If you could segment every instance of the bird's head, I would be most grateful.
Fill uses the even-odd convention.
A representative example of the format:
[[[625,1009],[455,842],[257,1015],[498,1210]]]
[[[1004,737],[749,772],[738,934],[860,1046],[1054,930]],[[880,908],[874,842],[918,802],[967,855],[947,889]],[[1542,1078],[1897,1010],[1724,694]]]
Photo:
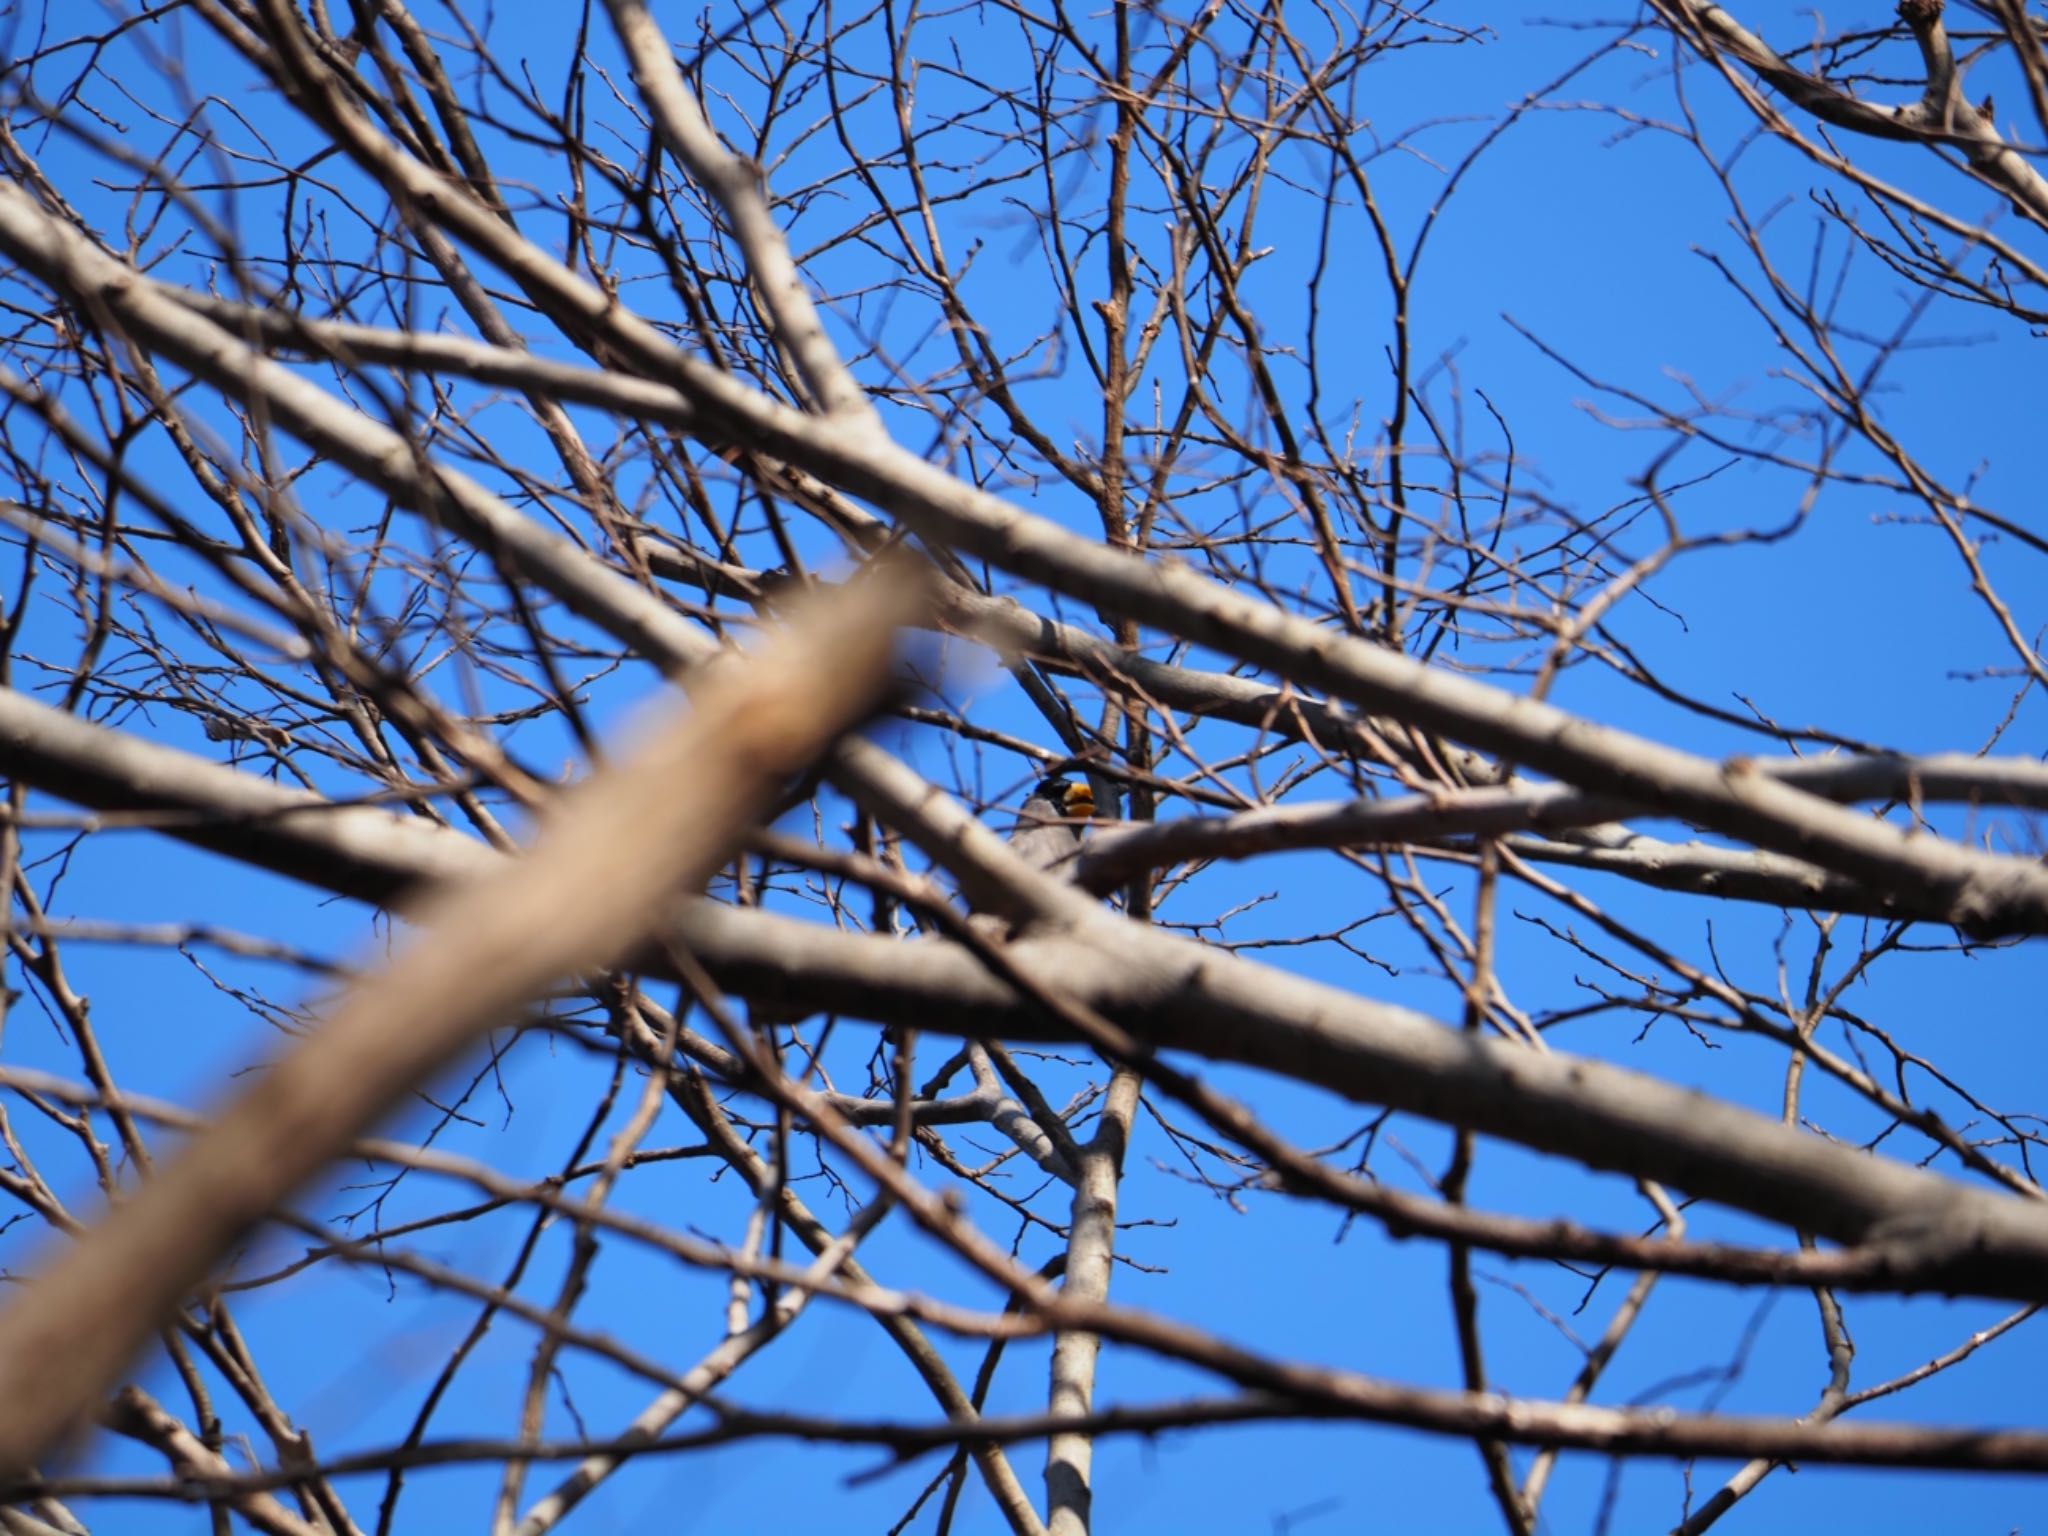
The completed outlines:
[[[1084,779],[1073,779],[1063,775],[1052,775],[1041,780],[1034,790],[1031,798],[1046,800],[1062,818],[1091,819],[1096,812],[1091,785]]]

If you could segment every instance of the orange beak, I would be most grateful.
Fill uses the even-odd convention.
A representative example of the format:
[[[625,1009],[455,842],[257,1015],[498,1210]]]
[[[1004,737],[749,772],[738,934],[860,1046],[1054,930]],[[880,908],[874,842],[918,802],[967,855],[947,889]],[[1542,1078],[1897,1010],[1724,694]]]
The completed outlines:
[[[1095,813],[1095,804],[1090,786],[1085,783],[1080,783],[1073,788],[1066,798],[1065,810],[1069,816],[1084,819],[1092,818]]]

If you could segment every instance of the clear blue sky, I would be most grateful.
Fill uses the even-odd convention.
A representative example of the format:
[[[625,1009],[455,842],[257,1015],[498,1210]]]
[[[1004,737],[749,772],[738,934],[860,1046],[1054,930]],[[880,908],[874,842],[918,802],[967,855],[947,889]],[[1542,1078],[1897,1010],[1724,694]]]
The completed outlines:
[[[1665,438],[1595,421],[1593,391],[1535,348],[1511,319],[1595,376],[1674,405],[1696,394],[1754,413],[1753,442],[1801,399],[1763,322],[1705,257],[1717,253],[1753,281],[1709,167],[1679,138],[1579,106],[1603,101],[1658,120],[1674,113],[1666,40],[1653,34],[1575,82],[1496,144],[1437,222],[1415,301],[1418,355],[1454,357],[1474,443],[1493,432],[1477,389],[1513,424],[1521,474],[1581,514],[1622,502]],[[1954,677],[2005,661],[1953,555],[1893,497],[1833,487],[1793,539],[1685,560],[1615,622],[1669,682],[1710,699],[1910,750],[1976,749],[2004,715],[2012,687]],[[1456,1379],[1441,1254],[1270,1196],[1233,1211],[1189,1181],[1157,1125],[1141,1119],[1122,1207],[1133,1229],[1114,1295],[1280,1353],[1432,1384]],[[1118,1532],[1498,1530],[1470,1445],[1379,1428],[1288,1425],[1110,1442],[1097,1451],[1099,1529]],[[470,1315],[378,1275],[331,1266],[236,1303],[276,1389],[328,1451],[395,1435]],[[2033,516],[2047,452],[2032,339],[1994,317],[1938,307],[1886,377],[1883,418],[1933,470],[2015,516]],[[1813,1301],[1665,1280],[1597,1399],[1795,1415],[1811,1408],[1827,1369]],[[766,1442],[635,1467],[581,1514],[583,1530],[883,1530],[932,1466],[847,1485],[876,1455]],[[1371,168],[1395,229],[1412,233],[1458,158],[1504,110],[1592,47],[1595,34],[1494,10],[1494,33],[1477,46],[1419,49],[1372,65],[1363,106],[1385,140],[1437,121]],[[140,833],[91,838],[59,883],[54,913],[141,923],[192,917],[346,956],[372,944],[362,911]],[[1973,960],[1893,956],[1854,1006],[2006,1109],[2041,1103],[2048,1076],[2036,1036],[2041,960],[2035,949]],[[189,961],[157,952],[73,947],[68,955],[134,1090],[203,1102],[230,1071],[283,1043]],[[2048,1493],[2039,1481],[1809,1468],[1775,1476],[1723,1529],[2024,1530]],[[872,1323],[823,1305],[731,1383],[733,1401],[849,1415],[931,1417],[929,1399]],[[1609,1276],[1580,1314],[1584,1284],[1552,1267],[1481,1258],[1490,1368],[1504,1391],[1556,1398],[1579,1364],[1561,1330],[1596,1338],[1625,1283]],[[603,1066],[536,1039],[514,1050],[447,1142],[512,1169],[552,1171],[580,1130]],[[715,1343],[722,1284],[615,1246],[581,1312],[670,1361],[687,1363]],[[1741,986],[1768,991],[1810,957],[1811,925],[1761,911],[1713,911],[1591,879],[1586,890],[1691,956],[1712,943]],[[1566,1027],[1552,1042],[1775,1111],[1781,1061],[1721,1035],[1711,1051],[1667,1019],[1645,1033],[1631,1014]],[[1230,936],[1291,933],[1378,898],[1363,877],[1306,856],[1217,870],[1166,916],[1189,921],[1271,894]],[[985,243],[967,291],[1005,351],[1054,324],[1052,297],[1029,229],[1011,204],[970,203],[948,212],[949,247]],[[2037,1424],[2042,1366],[2034,1325],[1885,1410],[1927,1422]],[[1567,1457],[1545,1508],[1549,1532],[1590,1531],[1609,1497],[1614,1531],[1662,1530],[1677,1516],[1686,1469],[1653,1460],[1623,1466]],[[1736,179],[1788,273],[1833,281],[1844,236],[1820,231],[1812,168],[1779,145],[1745,150]],[[1643,1209],[1622,1183],[1489,1143],[1471,1191],[1478,1205],[1634,1224]],[[1859,1387],[1911,1368],[2006,1313],[1992,1303],[1849,1300]],[[1327,287],[1320,345],[1354,361],[1365,436],[1385,413],[1388,292],[1354,218],[1351,274]],[[1315,239],[1313,198],[1274,191],[1257,242],[1273,247],[1248,291],[1274,340],[1299,338]],[[1588,667],[1566,678],[1558,703],[1715,755],[1763,747]],[[501,1321],[463,1375],[436,1432],[508,1432],[530,1354],[527,1330]],[[622,1203],[671,1224],[731,1236],[745,1219],[742,1192],[688,1161],[628,1182]],[[1678,500],[1689,532],[1770,526],[1788,518],[1799,478],[1736,463]],[[1259,957],[1448,1017],[1456,994],[1385,927],[1394,976],[1326,947]],[[1541,1009],[1577,997],[1590,965],[1531,923],[1507,920],[1501,966],[1520,1002]],[[984,79],[1019,69],[1017,28],[992,6],[929,24],[927,46]],[[482,1469],[416,1474],[400,1528],[437,1531],[486,1519],[496,1474]],[[1218,1071],[1302,1145],[1355,1132],[1360,1107]],[[573,14],[515,5],[493,20],[501,50],[558,91]],[[949,1295],[983,1294],[905,1228],[889,1227],[862,1254],[880,1278]],[[422,1248],[481,1277],[504,1272],[526,1223],[515,1215],[428,1235]],[[1104,1361],[1099,1402],[1152,1402],[1215,1384],[1118,1350]],[[1841,302],[1874,334],[1896,326],[1912,293],[1860,252],[1850,261]],[[593,1434],[624,1422],[649,1389],[602,1366],[577,1367],[573,1402]],[[1855,145],[1865,164],[1974,216],[1982,201],[1916,151]],[[1079,358],[1065,356],[1028,397],[1088,440],[1100,423]],[[54,140],[39,152],[79,207],[117,230],[126,198],[86,184],[105,163]],[[938,354],[929,313],[844,313],[848,334],[879,332],[911,373]],[[307,151],[194,25],[187,32],[206,89],[217,66],[287,159]],[[1015,1347],[997,1379],[993,1412],[1042,1407],[1045,1348]],[[7,1060],[69,1071],[71,1055],[26,1002],[8,1030]],[[1002,674],[982,674],[974,711],[982,723],[1036,738],[1044,729]],[[1687,98],[1723,154],[1747,131],[1724,88],[1698,77]],[[314,475],[304,500],[337,527],[367,524],[377,501]],[[2002,589],[2030,634],[2043,613],[2040,572],[2011,559]],[[100,1529],[202,1530],[202,1514],[131,1505]],[[1809,1113],[1847,1137],[1876,1127],[1809,1077]],[[1029,767],[993,752],[968,771],[1012,803]],[[1392,1132],[1425,1168],[1442,1168],[1445,1135],[1405,1119]],[[300,979],[202,953],[210,969],[303,997]],[[791,182],[844,156],[823,131],[789,154]],[[104,69],[140,95],[151,85],[130,38],[110,49]],[[936,740],[903,734],[890,742],[940,779],[954,772]],[[559,1231],[543,1241],[529,1294],[547,1297],[567,1249]],[[874,255],[844,248],[819,261],[827,281],[851,287]],[[649,686],[629,677],[597,691],[598,714],[618,719]],[[1047,483],[1033,509],[1086,529],[1091,512]],[[2038,752],[2042,711],[2028,700],[2001,750]],[[1664,472],[1668,483],[1719,468],[1727,456],[1695,444]],[[174,745],[204,746],[190,720],[124,722]],[[824,198],[795,225],[800,246],[845,216]],[[847,1026],[835,1061],[855,1073],[872,1036]],[[238,209],[253,245],[276,243],[253,194]],[[153,1459],[109,1443],[94,1464],[153,1470]],[[34,643],[68,656],[62,618],[44,613]],[[1757,1235],[1746,1222],[1702,1213],[1697,1235]],[[562,743],[529,733],[517,745],[552,770]],[[963,1532],[997,1528],[972,1481]],[[337,1220],[362,1198],[336,1188],[310,1204]],[[919,104],[937,114],[954,90],[934,69]],[[855,139],[887,128],[872,105],[848,117]],[[699,11],[666,4],[657,13],[681,37]],[[1728,1469],[1701,1465],[1690,1486],[1704,1498]],[[625,78],[602,22],[592,52]],[[366,1524],[376,1495],[360,1480],[348,1486]],[[182,258],[159,273],[196,282],[200,264]],[[1038,1231],[1020,1245],[1034,1262],[1052,1251]],[[1517,891],[1508,910],[1558,917]],[[1085,1074],[1048,1070],[1054,1093]],[[653,283],[628,296],[660,309]],[[950,1352],[970,1376],[978,1350]]]

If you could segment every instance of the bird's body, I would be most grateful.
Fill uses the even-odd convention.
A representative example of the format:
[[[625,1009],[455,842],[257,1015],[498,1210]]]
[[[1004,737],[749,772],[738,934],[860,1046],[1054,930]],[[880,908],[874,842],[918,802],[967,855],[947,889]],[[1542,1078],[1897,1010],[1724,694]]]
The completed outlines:
[[[1094,815],[1093,794],[1086,780],[1054,775],[1041,780],[1024,803],[1008,842],[1013,851],[1036,867],[1056,872],[1070,861],[1081,845],[1084,822]]]

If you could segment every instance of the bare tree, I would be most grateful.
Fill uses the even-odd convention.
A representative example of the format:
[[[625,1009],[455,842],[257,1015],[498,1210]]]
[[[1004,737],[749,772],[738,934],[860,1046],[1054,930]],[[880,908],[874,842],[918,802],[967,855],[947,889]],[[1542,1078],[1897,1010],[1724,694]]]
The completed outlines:
[[[0,232],[7,535],[0,859],[11,897],[0,1125],[15,1293],[0,1315],[0,1526],[124,1530],[138,1499],[273,1533],[621,1525],[678,1474],[750,1467],[755,1524],[804,1529],[828,1507],[895,1531],[1134,1529],[1154,1437],[1218,1448],[1155,1503],[1173,1529],[1357,1521],[1368,1502],[1341,1463],[1245,1457],[1261,1423],[1353,1456],[1435,1456],[1369,1425],[1427,1431],[1469,1486],[1416,1476],[1415,1505],[1527,1532],[1763,1517],[1791,1465],[2048,1472],[2048,1428],[2006,1422],[2017,1329],[2048,1296],[2033,939],[2047,932],[2041,556],[2016,357],[2048,320],[2048,23],[2019,0],[1816,24],[1665,0],[1620,23],[1276,4],[709,7],[116,0],[7,6]],[[1660,264],[1633,297],[1598,281],[1605,238],[1642,238]],[[1543,319],[1495,319],[1524,270],[1559,299]],[[675,687],[690,699],[670,727],[620,726]],[[1563,213],[1586,185],[1609,230]]]

